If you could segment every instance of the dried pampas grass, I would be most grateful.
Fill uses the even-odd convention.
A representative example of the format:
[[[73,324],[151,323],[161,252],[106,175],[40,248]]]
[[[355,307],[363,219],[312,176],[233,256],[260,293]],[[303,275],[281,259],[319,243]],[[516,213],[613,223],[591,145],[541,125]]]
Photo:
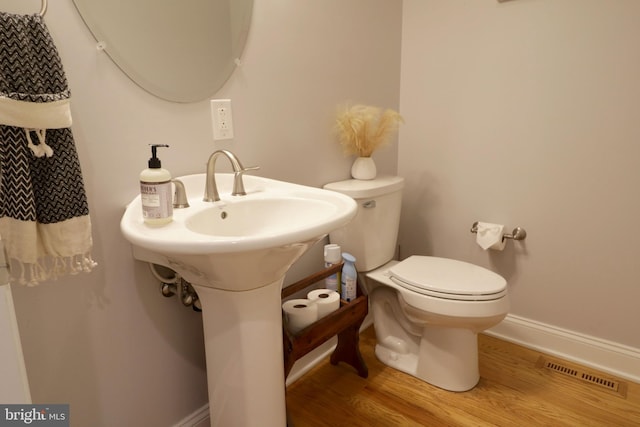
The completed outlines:
[[[344,150],[345,154],[349,155],[354,154],[360,157],[370,157],[375,150],[388,142],[390,134],[398,129],[399,124],[404,122],[402,116],[396,111],[389,109],[383,110],[377,107],[362,105],[347,106],[339,107],[336,122],[336,132],[338,139]]]

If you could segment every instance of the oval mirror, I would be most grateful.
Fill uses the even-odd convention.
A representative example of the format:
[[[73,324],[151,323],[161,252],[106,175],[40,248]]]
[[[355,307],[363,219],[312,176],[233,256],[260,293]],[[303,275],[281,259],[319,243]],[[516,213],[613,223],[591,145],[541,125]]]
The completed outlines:
[[[221,88],[236,67],[247,39],[253,7],[253,0],[189,0],[183,1],[163,0],[73,0],[76,7],[98,44],[131,79],[145,90],[163,99],[176,102],[194,102],[208,98]]]

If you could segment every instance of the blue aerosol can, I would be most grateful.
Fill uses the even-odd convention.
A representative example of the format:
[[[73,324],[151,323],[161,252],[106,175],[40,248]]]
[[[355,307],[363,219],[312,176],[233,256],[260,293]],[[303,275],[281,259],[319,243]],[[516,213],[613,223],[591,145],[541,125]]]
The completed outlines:
[[[345,301],[349,302],[354,300],[357,296],[357,272],[355,266],[356,260],[354,256],[348,253],[343,253],[342,256],[344,263],[341,276],[341,298]]]

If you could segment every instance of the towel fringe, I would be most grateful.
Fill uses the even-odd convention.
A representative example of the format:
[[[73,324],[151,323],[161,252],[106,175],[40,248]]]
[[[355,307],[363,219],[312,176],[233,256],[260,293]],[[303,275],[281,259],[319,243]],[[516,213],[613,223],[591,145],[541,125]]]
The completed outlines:
[[[66,256],[49,256],[45,258],[41,258],[35,263],[24,263],[15,259],[11,259],[9,264],[11,269],[18,265],[21,274],[9,276],[11,282],[30,287],[36,286],[41,282],[48,280],[57,280],[58,278],[68,274],[75,275],[82,272],[87,273],[91,272],[98,264],[94,261],[89,253]]]
[[[46,143],[46,129],[38,129],[24,128],[29,147],[36,157],[42,157],[46,155],[46,157],[52,157],[53,153],[53,149],[48,145]],[[33,144],[30,134],[32,131],[36,133],[39,141],[38,145]]]

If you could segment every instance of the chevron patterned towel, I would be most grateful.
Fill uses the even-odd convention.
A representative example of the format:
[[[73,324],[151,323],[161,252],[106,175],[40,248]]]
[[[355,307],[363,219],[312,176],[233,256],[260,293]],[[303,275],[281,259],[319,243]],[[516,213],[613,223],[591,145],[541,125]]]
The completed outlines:
[[[45,280],[92,269],[96,265],[91,256],[92,239],[90,219],[80,166],[71,130],[71,117],[69,105],[70,94],[60,58],[50,35],[40,15],[14,15],[0,12],[0,233],[10,265],[10,281],[31,286]]]

